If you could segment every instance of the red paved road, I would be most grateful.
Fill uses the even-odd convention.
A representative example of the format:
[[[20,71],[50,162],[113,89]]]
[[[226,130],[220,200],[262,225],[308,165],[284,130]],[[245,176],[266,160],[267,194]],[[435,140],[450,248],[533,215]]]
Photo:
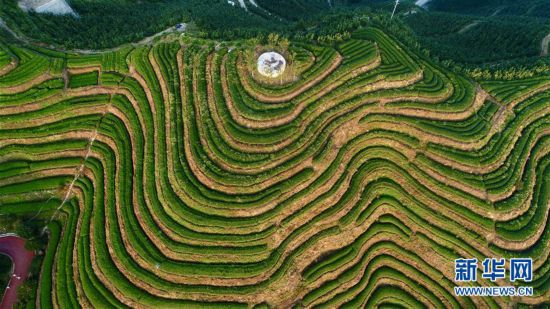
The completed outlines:
[[[0,305],[0,309],[11,309],[17,300],[17,289],[27,278],[29,274],[29,270],[34,256],[34,252],[25,249],[25,239],[12,235],[4,236],[0,235],[0,253],[7,255],[11,258],[14,264],[14,271],[5,292]]]

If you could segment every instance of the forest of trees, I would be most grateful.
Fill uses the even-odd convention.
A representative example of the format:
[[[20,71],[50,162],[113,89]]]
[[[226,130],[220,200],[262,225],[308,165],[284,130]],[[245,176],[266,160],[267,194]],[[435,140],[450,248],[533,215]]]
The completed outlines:
[[[2,254],[0,254],[0,298],[1,300],[4,292],[4,289],[7,285],[9,281],[11,273],[12,265],[11,259],[7,256]]]
[[[404,21],[412,28],[420,43],[434,52],[441,58],[467,63],[477,64],[519,58],[540,56],[540,42],[550,31],[550,21],[543,19],[520,17],[509,17],[505,19],[498,17],[480,17],[445,13],[427,12],[419,12],[405,17]]]
[[[79,18],[68,16],[55,16],[47,14],[25,13],[17,5],[17,0],[0,0],[0,16],[10,28],[36,41],[52,43],[70,49],[98,49],[111,47],[140,40],[144,37],[152,35],[178,23],[191,21],[204,31],[212,32],[216,31],[221,33],[238,28],[246,29],[251,31],[268,28],[272,30],[277,27],[269,20],[257,14],[247,13],[240,8],[228,5],[226,0],[188,0],[184,1],[176,0],[160,0],[128,1],[118,0],[97,2],[78,0],[70,1],[72,7],[78,13]]]
[[[317,22],[332,7],[346,8],[348,0],[334,2],[331,7],[326,0],[283,0],[279,1],[257,0],[259,7],[249,4],[246,12],[238,5],[232,6],[225,0],[158,0],[126,1],[122,0],[98,1],[73,0],[69,2],[80,17],[41,14],[24,12],[17,6],[17,0],[0,0],[0,16],[10,28],[36,42],[52,43],[67,49],[99,49],[117,46],[125,43],[137,41],[144,37],[152,35],[181,22],[191,22],[198,35],[204,37],[230,39],[255,36],[261,33],[279,32],[304,30]]]
[[[535,17],[550,18],[550,1],[546,0],[523,0],[519,1],[515,0],[462,0],[458,1],[454,0],[433,0],[429,2],[430,10],[468,14],[489,16],[494,14],[500,16],[522,16]]]
[[[26,246],[28,250],[34,250],[41,249],[45,244],[47,239],[46,235],[43,235],[42,227],[44,226],[44,222],[40,219],[36,219],[23,217],[2,215],[0,218],[0,234],[9,233],[14,233],[18,235],[23,238],[27,239]]]
[[[421,50],[435,60],[475,78],[485,76],[501,79],[548,72],[549,57],[539,57],[542,38],[550,32],[550,19],[529,17],[508,0],[483,0],[475,3],[440,0],[433,0],[432,5],[439,10],[463,12],[466,14],[426,11],[416,8],[412,1],[402,3],[398,10],[398,17],[390,22],[388,17],[393,7],[393,0],[281,0],[276,2],[268,0],[255,0],[259,7],[249,4],[247,12],[237,5],[232,6],[225,0],[145,0],[137,2],[121,0],[101,1],[71,0],[71,4],[81,17],[56,16],[24,12],[17,7],[16,0],[0,0],[0,17],[13,29],[37,42],[47,42],[68,49],[101,49],[136,41],[163,30],[180,22],[190,22],[190,30],[194,36],[222,40],[266,38],[270,33],[276,33],[291,40],[307,41],[330,45],[350,37],[352,32],[358,28],[375,22],[379,27],[385,28],[413,48]],[[493,10],[498,7],[501,14],[515,10],[516,16],[486,16],[482,14],[469,14],[465,8],[478,8],[477,13]],[[526,0],[532,8],[544,7],[546,0]],[[7,36],[1,30],[0,36]]]
[[[377,25],[383,28],[397,38],[407,46],[426,58],[457,72],[476,80],[487,79],[504,80],[510,80],[550,74],[550,56],[542,57],[538,56],[513,58],[505,60],[493,61],[474,63],[470,61],[460,61],[452,58],[441,56],[441,50],[438,50],[439,46],[433,46],[428,44],[420,38],[408,24],[408,22],[401,20],[391,20],[386,16],[380,15],[373,18],[373,22]],[[493,41],[490,36],[479,37],[486,42],[477,42],[471,45],[486,44]],[[480,55],[473,55],[477,57],[483,57],[487,56],[484,50],[480,50]],[[432,33],[436,33],[440,30],[432,29]]]
[[[160,3],[144,2],[131,4],[126,2],[108,1],[95,2],[71,1],[71,4],[81,17],[77,18],[70,16],[55,16],[47,14],[38,14],[33,12],[25,13],[17,6],[16,0],[0,0],[0,16],[10,28],[36,41],[52,43],[67,48],[87,48],[96,49],[114,46],[139,39],[143,37],[160,31],[171,25],[186,19],[189,14],[175,2],[171,3]]]
[[[290,20],[296,21],[304,18],[304,16],[315,14],[328,10],[330,8],[328,2],[325,0],[308,0],[290,1],[256,0],[256,3],[270,12],[276,15],[284,18]]]
[[[392,1],[386,0],[282,0],[277,1],[265,0],[255,0],[259,7],[247,3],[247,12],[238,5],[230,5],[227,0],[151,0],[135,1],[117,0],[103,1],[69,0],[70,4],[78,14],[79,18],[71,16],[55,16],[46,14],[26,13],[19,8],[16,0],[0,0],[0,16],[10,28],[36,42],[52,43],[67,49],[99,49],[117,46],[129,42],[134,42],[163,30],[180,22],[191,22],[198,36],[202,37],[228,39],[255,37],[259,34],[267,34],[273,32],[290,33],[306,33],[314,30],[315,37],[321,32],[325,35],[341,32],[341,29],[329,29],[336,23],[343,22],[341,12],[348,12],[347,17],[352,16],[354,12],[360,13],[366,7],[389,9]],[[328,15],[330,20],[324,19]]]

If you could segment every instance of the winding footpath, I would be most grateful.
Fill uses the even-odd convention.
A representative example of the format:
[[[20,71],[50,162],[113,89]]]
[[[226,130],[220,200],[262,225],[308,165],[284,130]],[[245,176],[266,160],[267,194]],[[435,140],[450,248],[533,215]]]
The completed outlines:
[[[0,304],[0,309],[4,309],[13,308],[15,303],[17,302],[17,288],[22,285],[28,276],[31,264],[34,257],[34,252],[26,250],[25,245],[25,239],[19,237],[12,234],[0,235],[0,253],[9,256],[13,263],[13,272]]]

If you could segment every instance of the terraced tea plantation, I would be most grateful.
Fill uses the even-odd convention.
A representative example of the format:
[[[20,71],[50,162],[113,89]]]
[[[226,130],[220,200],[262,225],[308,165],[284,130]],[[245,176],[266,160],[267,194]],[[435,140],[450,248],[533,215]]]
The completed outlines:
[[[247,52],[254,47],[234,42],[224,44],[167,42],[99,54],[83,55],[5,44],[0,48],[0,214],[28,215],[45,219],[50,240],[44,257],[37,302],[42,308],[111,307],[191,308],[195,307],[320,308],[350,307],[463,308],[544,304],[550,300],[549,218],[550,180],[550,78],[535,78],[506,82],[486,81],[478,84],[445,70],[412,53],[379,29],[363,28],[335,48],[295,42],[289,45],[301,77],[288,83],[267,85],[253,78]],[[515,284],[533,287],[534,297],[457,297],[454,293],[454,260],[461,257],[482,260],[487,257],[533,257],[534,280]],[[472,286],[512,285],[507,279],[493,282],[480,276]]]

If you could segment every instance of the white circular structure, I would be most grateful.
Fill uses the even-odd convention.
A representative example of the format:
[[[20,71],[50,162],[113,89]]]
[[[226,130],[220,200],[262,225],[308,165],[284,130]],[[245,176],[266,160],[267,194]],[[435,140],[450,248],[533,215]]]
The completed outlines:
[[[284,57],[278,53],[274,52],[267,52],[260,55],[258,59],[257,68],[259,73],[264,76],[268,77],[273,78],[280,76],[284,72],[286,65],[286,61]]]

